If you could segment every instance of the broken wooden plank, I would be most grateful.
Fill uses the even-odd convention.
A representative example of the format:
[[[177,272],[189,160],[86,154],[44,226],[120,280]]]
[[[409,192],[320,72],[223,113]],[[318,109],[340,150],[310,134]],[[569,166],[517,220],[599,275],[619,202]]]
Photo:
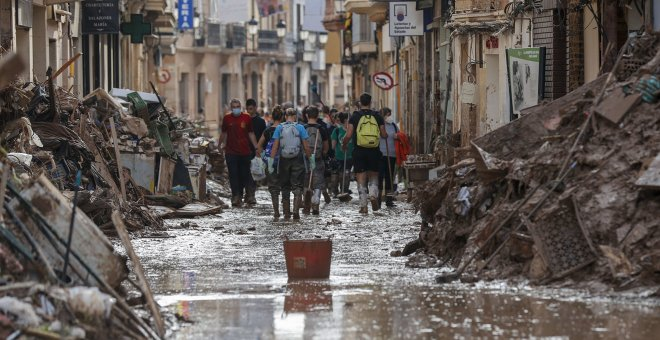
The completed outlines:
[[[617,87],[596,107],[594,111],[604,118],[615,124],[619,124],[623,117],[635,106],[641,101],[641,93],[635,93],[628,95],[624,92],[622,87]]]
[[[77,254],[105,281],[112,287],[117,287],[127,276],[126,266],[120,255],[115,253],[113,245],[90,218],[81,209],[77,209],[71,247],[71,252]],[[21,196],[33,205],[35,210],[39,212],[48,221],[54,232],[62,239],[67,239],[69,231],[72,208],[71,202],[42,174],[31,186],[21,192]],[[29,216],[27,211],[23,209],[18,199],[14,198],[9,204],[9,206],[32,234],[36,243],[43,249],[44,259],[55,268],[62,268],[64,262],[60,254],[65,252],[65,247],[61,244],[57,244],[57,249],[52,245]],[[68,274],[81,282],[89,281],[89,276],[77,274],[88,272],[79,261],[75,260],[70,263],[74,270]]]
[[[176,209],[182,208],[188,204],[189,200],[178,196],[170,195],[144,195],[145,203],[149,205],[154,205],[170,207]]]
[[[648,189],[660,190],[660,154],[658,154],[648,167],[638,179],[634,185]]]
[[[160,157],[160,167],[158,170],[158,186],[156,190],[156,194],[169,194],[172,187],[172,182],[174,179],[174,167],[176,166],[176,162],[166,157]]]
[[[194,217],[210,215],[222,212],[222,206],[213,206],[209,204],[203,203],[192,203],[174,211],[173,217],[178,218]]]
[[[202,201],[206,201],[207,197],[206,175],[206,171],[207,165],[204,163],[201,167],[199,175],[199,191],[198,200]]]
[[[129,236],[120,214],[119,212],[115,211],[112,215],[112,221],[121,240],[133,265],[135,273],[139,281],[141,290],[146,300],[156,325],[156,331],[162,339],[165,335],[165,326],[159,307],[154,300],[152,291],[148,282],[139,258],[135,252]]]
[[[173,216],[175,211],[175,209],[169,207],[153,205],[148,205],[149,210],[153,213],[158,217],[165,219]]]
[[[118,171],[118,177],[120,182],[120,186],[122,198],[124,203],[126,200],[126,187],[124,179],[122,162],[118,144],[118,139],[115,126],[114,118],[111,116],[109,120],[111,130],[111,134],[113,139],[115,153]]]
[[[612,276],[616,278],[620,278],[622,277],[626,278],[632,275],[633,271],[633,266],[627,257],[621,249],[616,248],[604,245],[598,245],[603,255],[607,260],[609,265]]]

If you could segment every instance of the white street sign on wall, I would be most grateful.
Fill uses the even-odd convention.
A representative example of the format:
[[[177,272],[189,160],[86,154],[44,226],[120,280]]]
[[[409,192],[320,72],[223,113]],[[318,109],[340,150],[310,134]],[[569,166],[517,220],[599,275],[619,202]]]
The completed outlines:
[[[389,29],[390,36],[416,36],[423,35],[424,31],[424,18],[422,10],[416,10],[416,1],[406,1],[404,2],[390,2]]]

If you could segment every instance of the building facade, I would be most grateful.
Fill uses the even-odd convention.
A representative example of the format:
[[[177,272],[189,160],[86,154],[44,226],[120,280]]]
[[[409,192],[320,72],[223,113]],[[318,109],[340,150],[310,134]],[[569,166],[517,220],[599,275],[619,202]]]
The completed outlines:
[[[391,0],[345,0],[344,5],[351,22],[345,29],[351,31],[351,55],[343,59],[353,70],[351,95],[354,99],[362,92],[371,92],[376,100],[374,107],[391,106],[403,129],[410,135],[413,153],[434,153],[440,162],[450,164],[468,155],[471,141],[515,119],[525,111],[513,110],[510,83],[511,64],[507,60],[507,52],[517,49],[542,48],[538,103],[559,98],[611,68],[617,53],[630,35],[640,34],[646,29],[657,29],[660,21],[658,5],[651,0],[638,1],[635,6],[626,6],[616,2],[561,0],[512,1],[508,0],[464,0],[408,1],[416,10],[423,11],[423,33],[404,37],[389,37]],[[375,87],[372,79],[375,72],[387,72],[393,75],[395,87],[387,92]]]

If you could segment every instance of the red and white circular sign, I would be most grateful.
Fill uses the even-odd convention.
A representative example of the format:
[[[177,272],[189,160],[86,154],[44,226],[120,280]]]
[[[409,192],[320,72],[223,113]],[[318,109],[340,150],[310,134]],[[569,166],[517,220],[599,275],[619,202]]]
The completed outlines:
[[[158,72],[158,82],[164,84],[169,82],[171,78],[171,74],[167,69],[161,68]]]
[[[380,88],[384,90],[389,90],[394,87],[394,83],[393,79],[391,75],[385,72],[379,72],[374,74],[372,78],[375,85]]]

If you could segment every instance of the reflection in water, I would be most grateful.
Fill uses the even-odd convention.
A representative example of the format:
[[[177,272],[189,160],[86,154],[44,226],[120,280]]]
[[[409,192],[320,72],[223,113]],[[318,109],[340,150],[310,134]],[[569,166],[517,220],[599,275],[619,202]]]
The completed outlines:
[[[333,319],[329,312],[332,312],[333,302],[333,296],[331,288],[327,281],[295,280],[289,280],[286,287],[286,291],[284,299],[282,313],[275,313],[275,337],[288,339],[301,338],[305,338],[305,335],[314,334],[323,334],[320,328],[326,328],[327,321]],[[331,332],[326,334],[330,336]]]
[[[178,301],[176,308],[176,314],[179,319],[186,321],[192,321],[191,316],[193,307],[193,303],[189,301]],[[184,271],[182,279],[183,283],[182,290],[185,293],[189,294],[195,291],[196,285],[196,273],[193,271]]]
[[[203,296],[189,296],[191,302],[169,300],[179,306],[188,307],[190,315],[195,324],[184,327],[174,337],[182,339],[315,339],[354,339],[367,337],[371,339],[448,338],[464,337],[471,338],[516,338],[547,337],[585,339],[651,339],[660,332],[660,325],[657,321],[660,310],[658,306],[629,305],[612,301],[564,301],[555,299],[484,291],[458,290],[444,290],[438,287],[396,287],[366,286],[350,288],[334,286],[330,283],[318,282],[289,282],[282,293],[241,294],[226,293]],[[160,303],[169,301],[161,297]],[[186,294],[177,297],[185,300]]]
[[[172,334],[175,339],[428,339],[486,338],[655,339],[660,332],[660,305],[647,301],[588,300],[571,291],[565,296],[533,289],[517,289],[501,284],[470,286],[458,284],[441,286],[432,284],[438,270],[425,271],[405,267],[406,258],[389,256],[391,250],[405,244],[408,236],[418,233],[412,209],[400,208],[364,218],[358,214],[357,208],[333,203],[324,209],[324,216],[305,223],[272,225],[268,211],[256,209],[248,213],[242,209],[227,210],[222,216],[195,220],[202,228],[170,231],[177,238],[161,239],[136,239],[136,248],[148,274],[153,275],[152,285],[160,305],[176,311],[195,323],[181,323],[181,330]],[[317,235],[324,224],[323,231],[337,234],[333,241],[333,260],[330,280],[288,283],[281,238],[282,233]],[[266,202],[268,193],[259,190],[260,202]],[[255,226],[256,230],[245,232],[246,226]],[[329,215],[340,223],[330,223]],[[213,229],[220,222],[222,230]]]
[[[310,312],[316,310],[332,310],[332,292],[330,286],[327,282],[319,281],[304,281],[290,280],[287,285],[287,291],[284,302],[284,312],[288,314],[290,313],[303,312]]]

